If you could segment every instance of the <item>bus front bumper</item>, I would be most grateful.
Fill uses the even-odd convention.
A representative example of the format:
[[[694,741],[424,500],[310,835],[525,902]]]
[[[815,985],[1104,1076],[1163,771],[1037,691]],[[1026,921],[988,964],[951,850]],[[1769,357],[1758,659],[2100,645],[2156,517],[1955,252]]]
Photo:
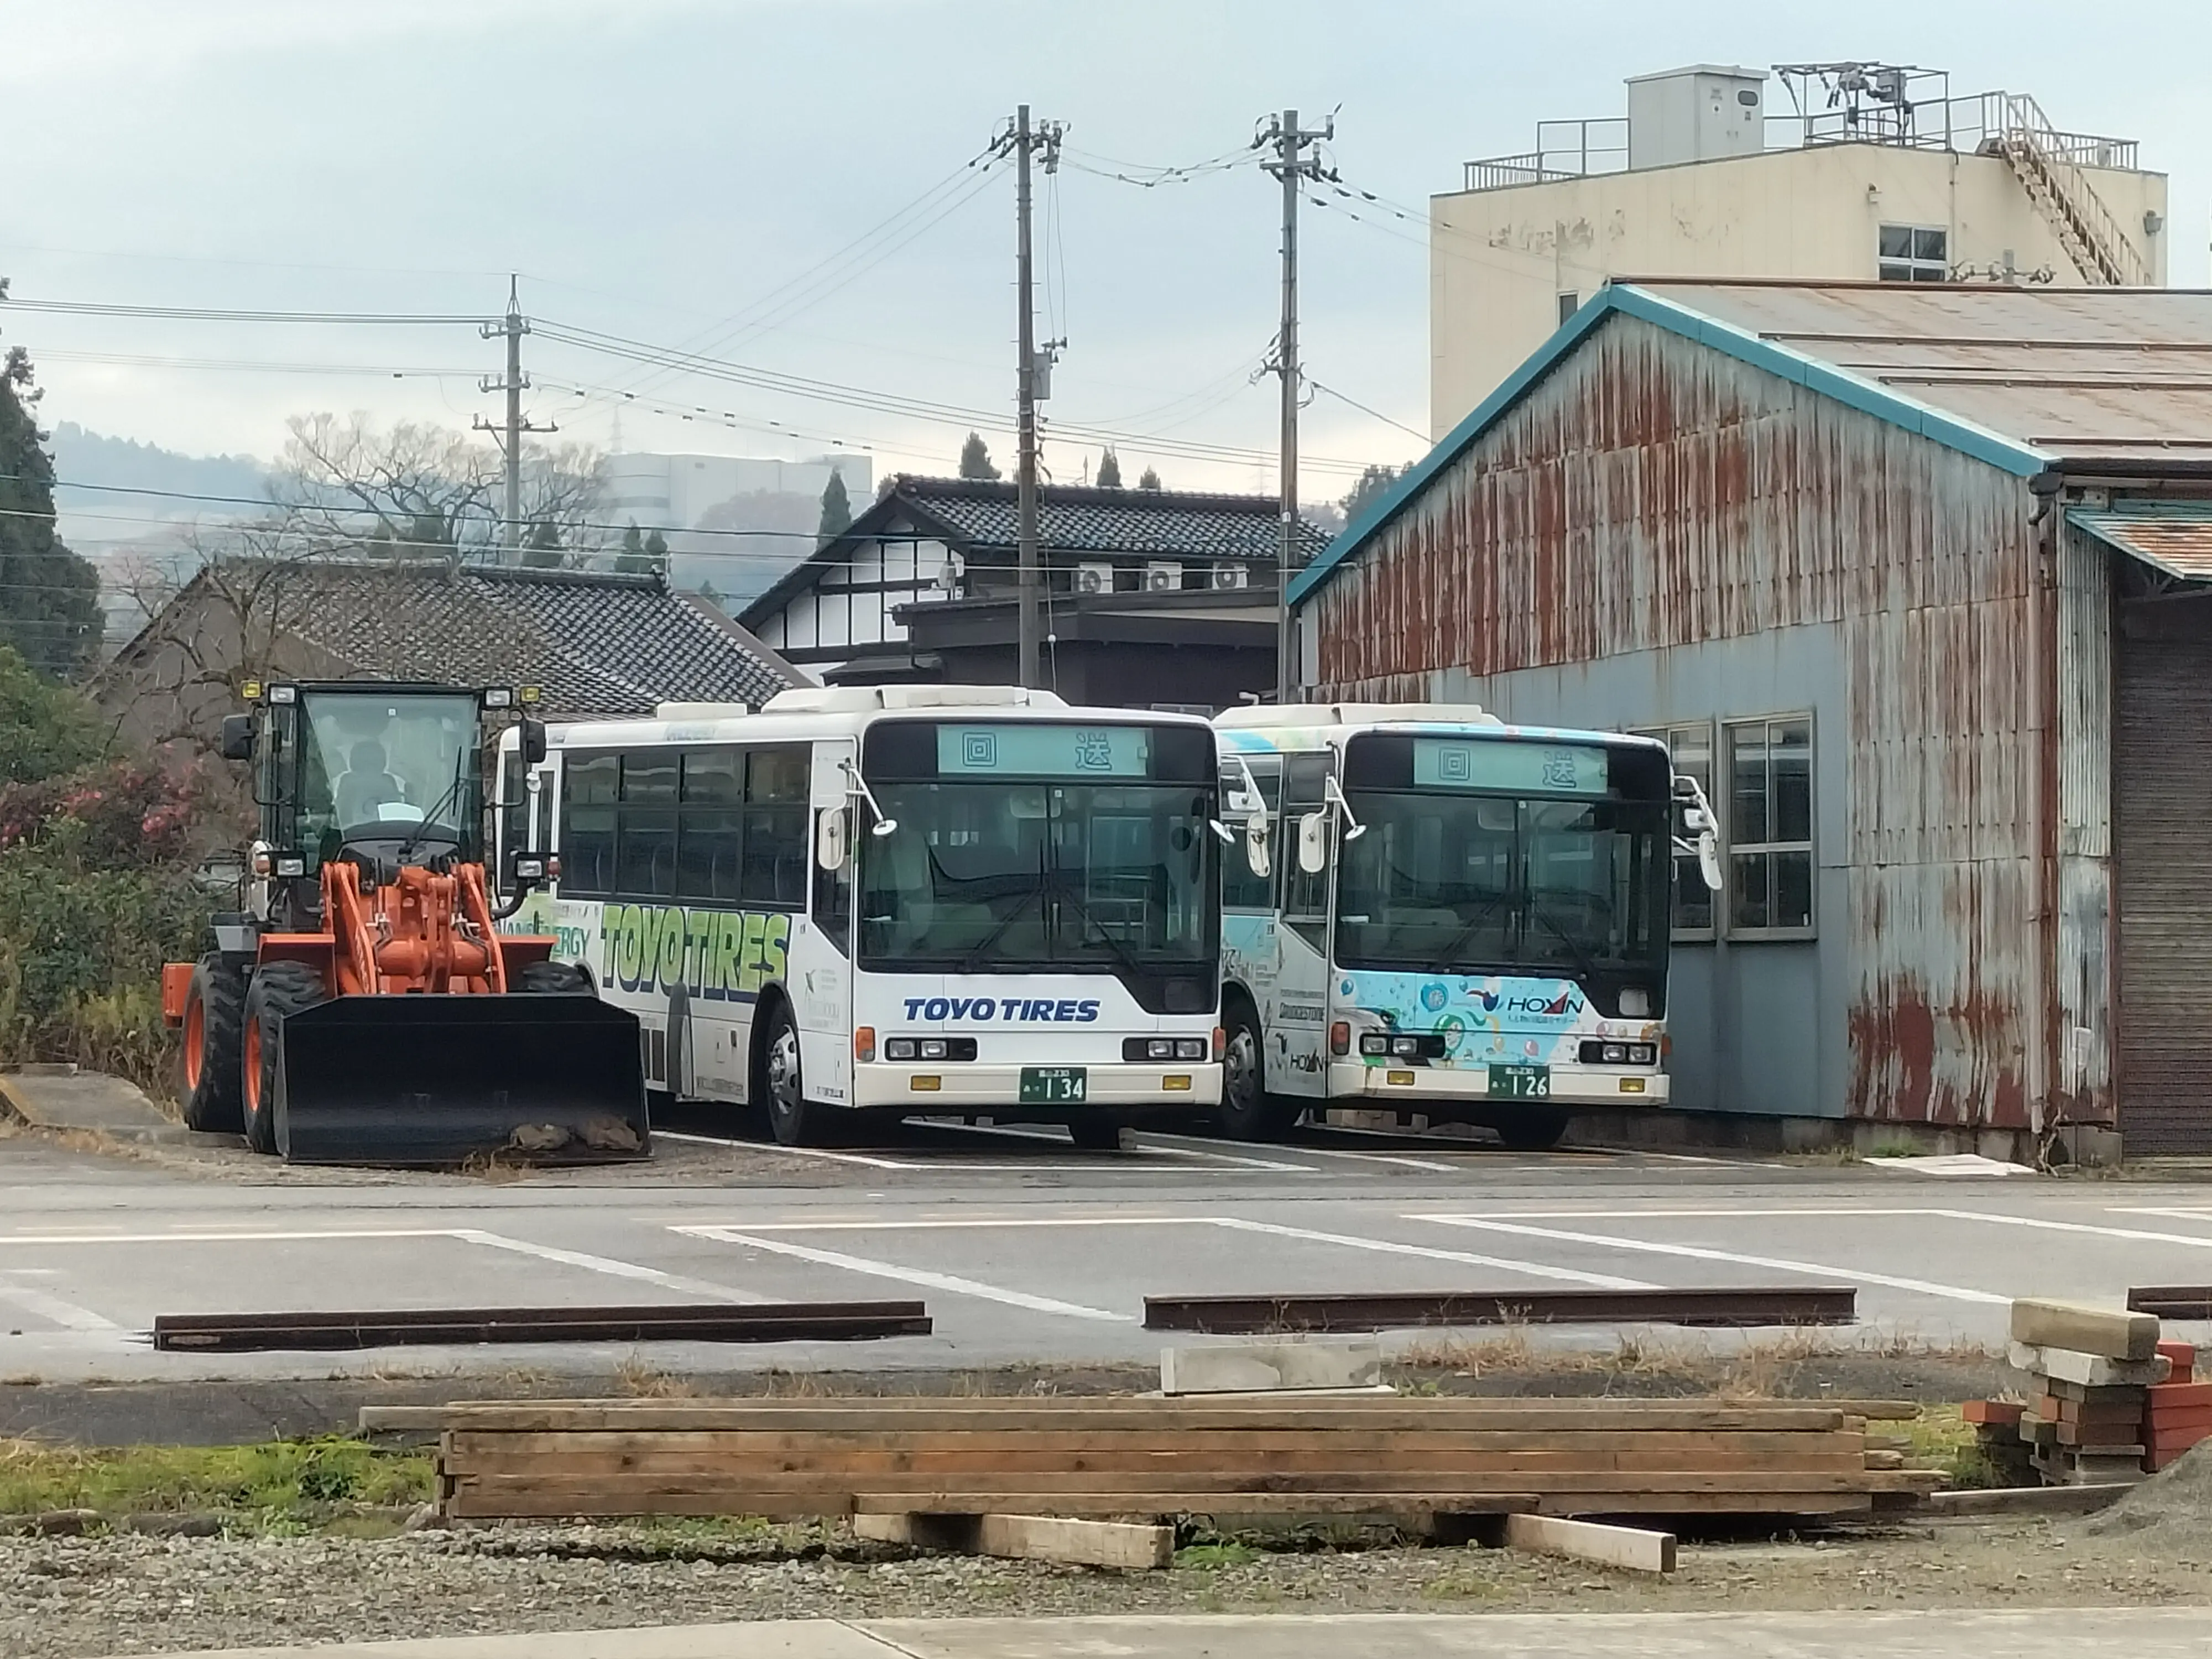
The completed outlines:
[[[1174,1066],[1115,1063],[1083,1065],[1085,1096],[1081,1101],[1024,1101],[1021,1073],[1046,1068],[981,1063],[859,1064],[854,1067],[853,1105],[867,1109],[898,1108],[917,1115],[994,1108],[1062,1120],[1095,1110],[1158,1111],[1215,1106],[1220,1103],[1222,1067],[1210,1061]]]
[[[1328,1067],[1328,1094],[1332,1102],[1356,1098],[1378,1105],[1419,1112],[1432,1103],[1480,1103],[1486,1106],[1564,1106],[1664,1107],[1669,1103],[1669,1078],[1664,1073],[1646,1068],[1556,1066],[1549,1070],[1549,1095],[1536,1097],[1490,1095],[1486,1068],[1480,1067],[1394,1066],[1334,1059]]]

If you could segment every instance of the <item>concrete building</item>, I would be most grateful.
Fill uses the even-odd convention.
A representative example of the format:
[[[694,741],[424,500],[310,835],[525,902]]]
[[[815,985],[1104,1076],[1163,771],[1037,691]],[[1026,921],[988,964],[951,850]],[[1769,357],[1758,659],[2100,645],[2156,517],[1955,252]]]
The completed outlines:
[[[707,522],[717,509],[744,495],[796,494],[818,502],[833,471],[842,475],[856,514],[872,495],[872,459],[864,454],[827,454],[797,461],[708,455],[629,453],[611,455],[607,461],[607,507],[615,520],[635,519],[641,526],[669,531],[689,530]]]
[[[2166,178],[2139,168],[2134,141],[2057,131],[2031,96],[1999,92],[1954,98],[1943,74],[1871,64],[1784,65],[1776,71],[1704,65],[1630,80],[1626,118],[1540,122],[1533,150],[1465,163],[1462,189],[1431,198],[1431,422],[1439,437],[1508,376],[1572,311],[1610,279],[1663,276],[2160,285],[2167,279]]]
[[[2212,1048],[2203,1010],[2212,961],[2212,293],[2050,286],[1646,283],[1604,288],[1290,587],[1307,699],[1474,701],[1516,722],[1657,732],[1707,784],[1721,822],[1725,887],[1682,884],[1669,1002],[1679,1107],[1764,1140],[1927,1138],[1996,1152],[2111,1151],[2115,1130],[2131,1153],[2212,1152]]]

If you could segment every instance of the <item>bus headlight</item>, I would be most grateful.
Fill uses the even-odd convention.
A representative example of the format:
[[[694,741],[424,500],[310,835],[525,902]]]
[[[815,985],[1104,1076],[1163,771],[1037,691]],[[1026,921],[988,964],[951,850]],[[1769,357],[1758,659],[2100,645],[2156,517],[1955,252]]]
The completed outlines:
[[[910,1061],[917,1058],[917,1042],[913,1038],[890,1038],[884,1042],[883,1051],[885,1060],[895,1061]]]
[[[1359,1040],[1359,1049],[1362,1055],[1369,1057],[1382,1057],[1389,1054],[1389,1037],[1383,1033],[1368,1033],[1362,1035]]]

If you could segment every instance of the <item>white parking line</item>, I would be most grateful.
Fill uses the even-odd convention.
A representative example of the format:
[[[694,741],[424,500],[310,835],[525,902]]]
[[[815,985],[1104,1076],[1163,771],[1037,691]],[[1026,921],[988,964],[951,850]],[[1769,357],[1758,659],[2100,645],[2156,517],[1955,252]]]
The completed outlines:
[[[1213,1216],[1162,1217],[973,1218],[902,1220],[857,1220],[745,1224],[745,1234],[815,1231],[873,1231],[1188,1225],[1206,1226],[1327,1244],[1336,1247],[1501,1269],[1535,1278],[1561,1280],[1599,1288],[1632,1290],[1657,1288],[1644,1281],[1532,1262],[1296,1227],[1238,1218]],[[711,1227],[677,1226],[671,1231],[722,1235],[724,1231]]]
[[[1639,1290],[1659,1288],[1646,1282],[1514,1259],[1495,1257],[1304,1229],[1235,1218],[1216,1218],[1211,1224],[1237,1231],[1299,1239],[1357,1249],[1449,1261],[1506,1270],[1540,1278],[1609,1289]]]
[[[2008,1304],[2012,1298],[2004,1296],[1924,1280],[1790,1259],[1753,1255],[1682,1244],[1662,1243],[1615,1236],[1544,1228],[1460,1215],[1424,1214],[1407,1218],[1443,1224],[1638,1252],[1755,1267],[1883,1286],[1942,1298],[1984,1304]]]
[[[96,1312],[50,1295],[34,1287],[10,1282],[7,1278],[0,1277],[0,1303],[6,1303],[68,1330],[88,1333],[111,1333],[119,1330],[116,1324]]]
[[[1109,1155],[1089,1162],[950,1163],[944,1160],[901,1159],[863,1153],[814,1147],[798,1147],[656,1130],[655,1138],[683,1142],[732,1147],[750,1147],[765,1152],[876,1169],[937,1173],[1097,1173],[1115,1169]],[[1313,1167],[1255,1158],[1237,1158],[1219,1154],[1204,1154],[1224,1164],[1316,1176],[1323,1172]],[[1168,1170],[1152,1166],[1143,1171],[1149,1174],[1227,1174],[1231,1170],[1215,1166]],[[1166,1156],[1190,1156],[1168,1149],[1150,1149]],[[1123,1165],[1121,1172],[1133,1172],[1134,1166]]]
[[[700,1295],[735,1304],[763,1304],[778,1300],[755,1292],[673,1273],[611,1258],[538,1244],[477,1229],[454,1229],[449,1236],[472,1244],[512,1252],[604,1274],[644,1282],[691,1295]]]
[[[929,1271],[759,1237],[732,1228],[711,1225],[684,1225],[671,1231],[783,1255],[822,1265],[1016,1306],[1033,1311],[1108,1322],[1135,1323],[1135,1316],[1092,1308]]]
[[[1432,1172],[1457,1174],[1467,1173],[1462,1166],[1416,1158],[1376,1153],[1356,1152],[1302,1144],[1288,1150],[1299,1155],[1366,1162],[1377,1162],[1415,1168]],[[1231,1155],[1212,1152],[1206,1145],[1184,1148],[1159,1147],[1160,1152],[1176,1152],[1182,1155],[1228,1158]],[[1174,1136],[1159,1131],[1144,1132],[1151,1140],[1206,1140],[1203,1137]],[[1239,1158],[1233,1160],[1269,1168],[1301,1168],[1304,1167],[1268,1164],[1266,1160]]]

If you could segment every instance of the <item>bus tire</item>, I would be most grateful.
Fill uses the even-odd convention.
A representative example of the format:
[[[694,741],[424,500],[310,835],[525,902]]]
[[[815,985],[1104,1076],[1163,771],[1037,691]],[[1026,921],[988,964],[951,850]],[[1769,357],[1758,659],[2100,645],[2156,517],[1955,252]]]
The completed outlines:
[[[1561,1142],[1568,1126],[1570,1114],[1556,1108],[1533,1108],[1502,1118],[1493,1126],[1507,1149],[1520,1152],[1537,1152],[1553,1150]]]
[[[1066,1127],[1072,1141],[1078,1148],[1094,1151],[1118,1151],[1121,1146],[1124,1125],[1120,1119],[1109,1115],[1077,1117],[1070,1120]]]
[[[1224,1011],[1226,1034],[1221,1103],[1216,1115],[1220,1131],[1230,1139],[1253,1141],[1276,1139],[1296,1121],[1301,1108],[1269,1092],[1265,1086],[1261,1034],[1255,1012],[1241,997],[1231,1000]]]
[[[778,1144],[794,1146],[823,1146],[836,1137],[827,1121],[834,1109],[823,1108],[805,1100],[799,1034],[789,1004],[778,999],[769,1023],[760,1059],[761,1097],[770,1133]]]

